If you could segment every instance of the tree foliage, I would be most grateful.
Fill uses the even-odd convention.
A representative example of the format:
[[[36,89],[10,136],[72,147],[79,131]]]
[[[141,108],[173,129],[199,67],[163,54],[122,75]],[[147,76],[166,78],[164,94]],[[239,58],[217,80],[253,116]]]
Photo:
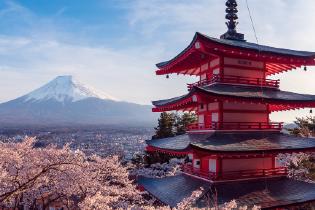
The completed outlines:
[[[51,146],[44,148],[33,148],[36,141],[34,138],[28,138],[20,143],[0,143],[0,209],[48,209],[57,201],[62,204],[63,209],[94,210],[124,209],[155,210],[171,210],[166,206],[154,206],[154,198],[148,199],[144,199],[143,193],[137,190],[135,185],[129,179],[129,174],[127,168],[120,164],[120,160],[117,156],[105,158],[101,158],[97,156],[87,156],[79,151],[71,151],[67,145],[61,149]],[[191,194],[192,195],[181,202],[176,209],[180,210],[193,209],[198,209],[192,207],[202,193],[200,189]],[[231,210],[225,206],[216,209]],[[234,204],[233,202],[233,209],[237,209]]]
[[[196,122],[197,118],[195,114],[191,113],[184,113],[181,115],[173,113],[162,112],[158,121],[158,125],[155,129],[155,134],[153,137],[153,139],[165,138],[183,134],[186,133],[187,127],[190,124]]]
[[[61,149],[51,146],[44,148],[33,148],[36,141],[34,138],[26,138],[22,143],[0,143],[0,209],[48,209],[53,203],[57,201],[62,204],[63,209],[94,210],[127,209],[152,210],[172,210],[168,206],[155,206],[155,199],[146,194],[137,190],[135,185],[129,178],[129,173],[127,167],[123,166],[117,156],[104,158],[96,156],[87,156],[83,153],[79,151],[73,151],[67,146]],[[191,196],[183,200],[174,210],[199,209],[192,207],[202,194],[202,189],[194,191]],[[201,208],[203,209],[219,210],[248,209],[242,207],[238,208],[234,200],[217,208]],[[162,165],[156,165],[156,170],[161,170],[167,168],[171,173],[175,174],[179,160],[174,160],[174,164],[170,166]],[[144,195],[149,196],[149,199],[144,199]]]
[[[295,153],[291,154],[282,154],[278,155],[278,160],[280,160],[281,164],[287,167],[288,169],[288,176],[292,178],[308,182],[314,183],[315,181],[315,158],[314,153],[307,153],[309,154],[303,153]]]
[[[121,165],[118,157],[101,158],[97,156],[86,157],[81,151],[71,151],[68,146],[61,149],[52,146],[40,149],[33,147],[36,139],[28,138],[21,143],[0,143],[0,207],[36,209],[40,206],[44,209],[48,208],[51,203],[55,201],[62,202],[65,207],[78,209],[110,209],[124,207],[130,205],[141,205],[143,202],[141,195],[136,188],[128,178],[129,175],[127,169]],[[102,208],[95,203],[102,201]]]
[[[175,122],[175,115],[174,113],[170,113],[164,112],[160,114],[160,118],[158,120],[158,125],[159,126],[155,127],[155,134],[153,137],[154,139],[171,137],[175,136],[174,126]]]
[[[292,129],[288,129],[288,130],[290,133],[290,134],[303,137],[309,137],[314,136],[315,128],[315,117],[309,116],[308,117],[296,118],[296,121],[294,121],[297,127]]]
[[[185,113],[182,115],[176,115],[175,125],[176,131],[176,135],[180,135],[186,133],[187,129],[187,127],[191,124],[196,122],[197,120],[197,116],[195,114],[189,113]]]

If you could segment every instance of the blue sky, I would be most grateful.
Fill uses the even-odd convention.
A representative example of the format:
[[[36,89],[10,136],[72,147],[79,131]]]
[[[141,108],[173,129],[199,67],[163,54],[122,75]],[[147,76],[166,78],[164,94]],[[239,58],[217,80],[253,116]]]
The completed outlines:
[[[172,97],[186,93],[185,83],[197,80],[196,78],[172,76],[169,80],[154,75],[155,63],[166,60],[174,56],[188,45],[196,31],[215,37],[225,32],[224,15],[224,0],[73,0],[0,0],[0,79],[0,103],[22,95],[45,83],[59,75],[72,75],[83,82],[123,100],[149,105],[152,100]],[[312,22],[315,17],[315,0],[305,0],[301,1],[291,0],[248,0],[251,7],[260,43],[279,47],[315,51],[315,29]],[[281,89],[304,93],[315,94],[315,69],[311,67],[308,72],[298,70],[274,76],[282,80]],[[248,14],[244,0],[239,0],[240,19],[239,31],[246,34],[246,39],[253,42],[254,38]],[[305,115],[308,110],[300,112],[279,113],[272,116],[274,120],[291,121],[298,115]]]

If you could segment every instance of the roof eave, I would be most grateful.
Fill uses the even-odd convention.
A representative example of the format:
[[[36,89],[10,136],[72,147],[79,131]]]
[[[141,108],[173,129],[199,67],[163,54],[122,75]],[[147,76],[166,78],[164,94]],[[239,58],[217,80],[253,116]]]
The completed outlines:
[[[279,48],[271,48],[275,51],[267,51],[263,49],[256,49],[248,47],[240,46],[235,46],[230,44],[224,43],[215,40],[220,40],[218,39],[212,38],[203,34],[199,32],[196,32],[194,37],[190,44],[184,50],[171,60],[163,62],[157,64],[155,65],[159,68],[156,72],[157,75],[162,75],[166,74],[177,73],[177,71],[175,70],[169,70],[171,69],[173,64],[177,61],[182,58],[183,54],[184,55],[193,49],[194,49],[195,43],[198,41],[206,43],[211,43],[218,46],[223,46],[232,49],[239,49],[248,51],[253,53],[257,53],[264,54],[277,57],[289,57],[294,58],[299,60],[303,60],[302,64],[304,65],[308,65],[310,66],[315,65],[315,52],[299,51],[287,49]],[[293,53],[303,53],[308,54],[304,56],[298,55],[293,55]],[[289,51],[292,53],[285,53],[275,52],[276,50],[283,51]],[[269,46],[258,45],[263,48]],[[278,62],[273,61],[276,63]]]
[[[240,154],[277,154],[285,152],[286,153],[306,152],[315,152],[315,147],[309,148],[298,148],[292,149],[288,148],[280,149],[270,149],[254,150],[240,151],[234,150],[236,151],[219,150],[209,149],[196,145],[195,146],[192,142],[189,146],[193,149],[204,151],[215,154],[220,154],[224,155],[225,154],[231,155]]]

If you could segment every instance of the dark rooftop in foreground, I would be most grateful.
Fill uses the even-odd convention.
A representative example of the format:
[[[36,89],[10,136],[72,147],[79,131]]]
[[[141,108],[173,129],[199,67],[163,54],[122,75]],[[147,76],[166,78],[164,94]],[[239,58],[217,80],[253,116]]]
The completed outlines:
[[[240,206],[246,206],[250,207],[257,205],[265,209],[285,206],[307,202],[315,201],[315,184],[312,184],[283,177],[240,181],[224,182],[212,183],[205,181],[184,174],[176,176],[159,179],[149,178],[140,178],[138,183],[146,189],[151,194],[165,204],[174,207],[185,198],[190,196],[192,192],[202,187],[205,189],[205,194],[211,197],[215,191],[218,193],[218,204],[220,205],[235,199]],[[195,205],[202,207],[207,206],[205,201],[202,197]]]
[[[178,203],[179,203],[185,198],[190,197],[193,191],[200,189],[201,187],[205,189],[209,188],[209,182],[199,179],[191,177],[187,175],[178,175],[180,176],[175,176],[164,178],[159,179],[155,178],[148,178],[142,177],[138,180],[138,184],[143,187],[152,195],[156,198],[163,203],[172,207],[176,207]]]
[[[315,139],[298,137],[292,135],[288,135],[277,132],[259,132],[253,131],[251,132],[215,132],[207,134],[187,134],[169,138],[153,140],[148,140],[147,143],[149,145],[161,149],[177,151],[182,151],[188,149],[190,146],[196,148],[203,149],[214,152],[227,152],[225,153],[234,152],[271,152],[283,150],[288,151],[300,151],[315,150]]]

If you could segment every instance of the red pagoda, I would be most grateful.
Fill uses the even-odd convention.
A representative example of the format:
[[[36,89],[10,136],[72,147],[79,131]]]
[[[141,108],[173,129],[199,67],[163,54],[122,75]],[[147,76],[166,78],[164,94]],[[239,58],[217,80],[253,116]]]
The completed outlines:
[[[283,153],[315,152],[315,140],[282,134],[283,122],[271,122],[269,117],[272,112],[290,110],[309,107],[315,107],[315,96],[284,91],[279,90],[280,81],[267,78],[272,75],[291,70],[315,65],[315,52],[298,51],[271,47],[250,43],[244,40],[244,35],[236,32],[237,18],[237,4],[235,0],[228,0],[226,4],[226,15],[228,30],[220,39],[209,37],[197,32],[187,48],[174,58],[168,61],[157,64],[157,75],[179,74],[196,76],[200,78],[198,82],[188,85],[188,93],[182,96],[153,102],[153,112],[178,111],[195,112],[198,117],[198,122],[189,126],[187,134],[168,138],[151,140],[147,141],[147,152],[154,153],[164,153],[180,157],[185,156],[189,157],[188,163],[183,166],[183,174],[176,176],[159,179],[145,178],[139,178],[139,184],[163,203],[174,207],[184,198],[189,196],[196,189],[203,187],[207,193],[216,192],[218,205],[234,199],[241,205],[251,206],[256,205],[260,206],[264,209],[282,209],[289,206],[294,206],[315,201],[315,185],[287,178],[287,168],[280,163],[276,156]],[[201,198],[197,205],[205,205],[206,201]]]

